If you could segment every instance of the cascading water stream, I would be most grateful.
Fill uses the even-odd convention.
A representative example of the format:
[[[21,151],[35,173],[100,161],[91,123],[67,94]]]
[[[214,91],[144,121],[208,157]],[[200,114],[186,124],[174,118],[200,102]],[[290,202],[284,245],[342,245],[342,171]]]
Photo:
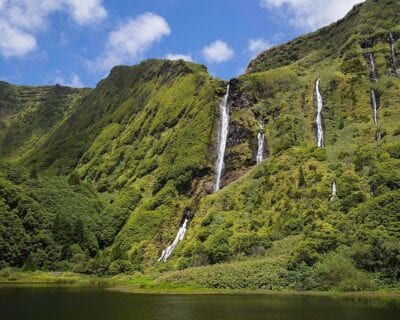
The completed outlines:
[[[265,142],[265,136],[263,132],[264,130],[264,126],[261,124],[259,124],[261,132],[259,132],[257,136],[258,142],[258,147],[256,159],[257,164],[259,164],[264,160],[265,148],[264,146]]]
[[[375,126],[378,126],[378,117],[377,102],[376,93],[374,89],[372,89],[371,92],[371,97],[373,113],[373,118]]]
[[[376,127],[377,129],[379,125],[378,120],[378,107],[376,91],[373,89],[371,89],[371,102],[373,114],[373,120]],[[371,72],[371,79],[373,82],[377,82],[378,80],[377,72],[375,64],[373,54],[368,52],[367,56],[368,62],[370,66]],[[379,142],[381,139],[381,133],[377,130],[376,136],[376,140]]]
[[[335,181],[332,184],[332,194],[330,199],[331,203],[336,197],[337,193],[337,185]]]
[[[373,82],[377,82],[378,78],[375,63],[374,58],[372,53],[368,53],[367,55],[369,63],[371,70],[371,78]]]
[[[216,166],[216,179],[214,188],[214,192],[220,191],[221,179],[222,174],[224,167],[224,159],[227,140],[229,128],[229,104],[228,106],[229,90],[230,88],[228,84],[226,93],[220,105],[220,123],[218,135],[218,149],[217,147],[218,152]]]
[[[376,93],[374,89],[372,89],[371,92],[371,100],[373,112],[373,118],[375,126],[378,128],[379,125],[378,120],[378,107]],[[377,130],[376,137],[377,141],[380,141],[381,139],[381,133],[378,131]]]
[[[320,91],[320,78],[316,81],[315,88],[315,92],[317,103],[317,115],[316,119],[317,129],[317,146],[321,148],[324,146],[324,135],[322,121],[323,100]]]
[[[391,51],[393,63],[395,73],[396,73],[398,76],[400,72],[397,69],[398,64],[398,60],[396,56],[395,47],[395,41],[392,33],[390,33],[390,35]]]
[[[159,259],[157,260],[160,262],[166,262],[167,260],[171,255],[175,249],[179,242],[183,240],[187,230],[187,225],[189,221],[188,218],[185,218],[184,222],[180,228],[172,244],[162,251],[162,253]]]
[[[229,127],[229,110],[228,106],[229,90],[229,86],[228,84],[226,93],[220,104],[220,124],[218,136],[218,154],[216,166],[216,180],[214,190],[215,193],[220,189],[221,177],[224,166],[224,158],[226,146]],[[179,242],[183,240],[187,230],[187,225],[190,220],[186,217],[176,236],[174,240],[170,246],[163,250],[158,262],[166,262],[171,255],[175,249]]]

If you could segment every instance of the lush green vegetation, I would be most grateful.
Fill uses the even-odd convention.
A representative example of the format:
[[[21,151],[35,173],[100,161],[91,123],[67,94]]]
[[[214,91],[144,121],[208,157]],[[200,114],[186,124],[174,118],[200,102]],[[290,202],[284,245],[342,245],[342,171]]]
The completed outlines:
[[[107,274],[140,270],[154,263],[161,247],[167,245],[181,219],[181,212],[184,207],[193,203],[201,189],[191,191],[192,184],[210,174],[213,158],[209,153],[209,147],[214,131],[215,105],[218,101],[220,82],[211,78],[203,66],[178,62],[150,60],[134,67],[117,67],[111,72],[110,76],[84,97],[77,106],[71,105],[74,110],[71,115],[58,121],[47,138],[39,140],[41,146],[29,150],[20,157],[10,155],[0,168],[3,230],[0,234],[4,248],[0,249],[2,266],[15,266],[30,270],[72,270],[76,272]],[[13,113],[10,119],[11,127],[23,120]],[[30,108],[29,104],[17,112],[23,113]],[[4,100],[9,101],[9,96],[4,93]]]
[[[47,87],[38,87],[16,86],[0,81],[0,155],[4,157],[19,157],[38,147],[52,132],[58,125],[72,113],[81,100],[91,89],[75,89],[61,86]]]
[[[359,58],[357,54],[360,50],[360,45],[366,47],[372,44],[376,44],[381,41],[388,41],[387,30],[399,32],[398,23],[400,4],[395,0],[381,0],[377,1],[366,1],[366,3],[357,5],[350,11],[346,17],[334,23],[315,32],[295,39],[289,43],[274,47],[270,50],[264,52],[251,62],[248,67],[248,72],[258,72],[268,69],[272,69],[291,64],[315,53],[318,53],[315,59],[325,59],[323,58],[335,59],[339,57],[343,58],[346,66],[356,66]]]
[[[65,270],[86,271],[82,267],[90,257],[94,257],[99,249],[99,241],[102,231],[99,227],[100,215],[103,206],[94,189],[91,185],[83,182],[75,183],[66,177],[40,175],[33,177],[29,177],[29,173],[20,167],[7,163],[0,163],[0,207],[1,211],[0,242],[0,261],[1,267],[12,266],[22,267],[26,270],[44,269],[49,270]]]
[[[391,0],[370,1],[352,10],[347,17],[335,24],[263,53],[250,64],[249,72],[231,81],[231,121],[222,191],[211,195],[218,119],[218,105],[227,84],[211,77],[203,66],[180,61],[150,60],[133,67],[117,67],[95,89],[78,90],[60,87],[46,89],[22,87],[0,83],[0,267],[14,267],[24,270],[71,271],[96,275],[142,274],[143,286],[180,288],[361,291],[383,288],[398,288],[400,277],[400,125],[400,79],[393,71],[389,34],[393,33],[396,40],[395,50],[400,51],[399,2]],[[156,263],[161,250],[174,238],[186,206],[193,215],[185,241],[181,243],[168,263]],[[323,120],[326,146],[322,149],[315,147],[315,82],[320,77],[324,102]],[[259,123],[263,123],[268,159],[256,167],[255,160]],[[378,83],[372,83],[365,55],[370,52],[374,55],[379,77]],[[375,128],[371,107],[371,88],[377,92],[379,126]],[[331,199],[333,181],[338,185],[337,195]],[[382,140],[376,141],[377,131],[381,133]]]

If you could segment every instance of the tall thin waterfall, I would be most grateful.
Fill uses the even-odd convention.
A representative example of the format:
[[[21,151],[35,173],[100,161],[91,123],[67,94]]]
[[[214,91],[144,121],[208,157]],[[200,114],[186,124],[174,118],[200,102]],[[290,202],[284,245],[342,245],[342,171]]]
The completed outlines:
[[[264,146],[265,142],[265,136],[263,132],[264,128],[265,127],[261,124],[259,124],[259,125],[261,132],[259,132],[257,136],[258,142],[258,147],[256,159],[257,164],[259,164],[264,160],[265,148]]]
[[[220,191],[221,179],[222,174],[224,167],[224,159],[227,140],[229,128],[229,104],[228,106],[229,90],[230,88],[228,84],[226,93],[223,99],[220,104],[220,123],[218,135],[218,155],[216,165],[216,179],[214,188],[214,192]]]
[[[336,197],[337,193],[337,185],[335,181],[332,184],[332,194],[330,199],[331,203]]]
[[[184,221],[184,222],[180,228],[172,244],[162,251],[162,253],[159,259],[157,260],[160,262],[166,262],[167,260],[171,255],[175,249],[179,242],[183,240],[187,230],[187,225],[189,221],[186,217]]]
[[[376,93],[374,89],[372,89],[371,92],[371,97],[373,113],[373,118],[375,126],[378,126],[378,111]]]
[[[379,123],[378,122],[378,107],[376,93],[374,89],[372,89],[371,92],[371,98],[373,113],[373,118],[375,126],[378,128]],[[377,141],[379,142],[381,139],[381,132],[379,131],[377,131],[376,136]]]
[[[373,82],[377,82],[378,79],[377,72],[373,55],[372,53],[368,53],[367,55],[369,63],[371,70],[371,77],[373,81]]]
[[[320,91],[320,78],[317,79],[315,86],[315,92],[317,103],[317,115],[316,119],[317,129],[317,146],[321,148],[324,146],[324,135],[322,121],[323,100]]]
[[[398,64],[398,60],[396,56],[395,47],[395,41],[392,33],[390,33],[391,52],[392,56],[393,64],[395,73],[399,75],[399,71],[397,69]]]

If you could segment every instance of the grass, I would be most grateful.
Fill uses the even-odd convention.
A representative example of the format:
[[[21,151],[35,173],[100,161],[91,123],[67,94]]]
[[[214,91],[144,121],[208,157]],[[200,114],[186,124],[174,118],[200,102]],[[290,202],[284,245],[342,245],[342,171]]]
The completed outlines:
[[[146,278],[142,278],[138,276],[127,275],[105,276],[88,275],[71,272],[57,272],[35,271],[27,272],[29,271],[20,271],[8,268],[0,271],[0,285],[24,285],[28,286],[35,285],[65,285],[88,286],[107,286],[107,287],[127,284],[144,282]]]
[[[138,294],[192,295],[258,295],[291,296],[320,296],[344,298],[344,297],[363,298],[387,298],[400,300],[400,290],[388,290],[368,291],[355,292],[321,291],[270,290],[260,289],[214,289],[197,287],[192,285],[174,285],[157,281],[156,277],[152,277],[139,275],[133,276],[125,275],[96,277],[92,275],[86,275],[68,272],[31,272],[9,271],[8,276],[3,269],[0,273],[0,286],[8,286],[28,287],[59,286],[94,287],[99,286],[104,287],[111,291]]]

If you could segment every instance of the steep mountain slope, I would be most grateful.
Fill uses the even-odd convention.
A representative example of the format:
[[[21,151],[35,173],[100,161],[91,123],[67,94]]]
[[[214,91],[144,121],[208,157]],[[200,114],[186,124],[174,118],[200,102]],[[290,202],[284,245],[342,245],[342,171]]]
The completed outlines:
[[[149,60],[135,67],[116,67],[106,79],[84,97],[65,121],[61,121],[39,147],[26,154],[21,160],[40,179],[45,176],[68,175],[72,184],[83,188],[86,183],[96,188],[100,206],[94,208],[99,215],[94,233],[97,249],[93,252],[85,251],[88,256],[98,255],[98,259],[102,259],[102,254],[97,250],[107,248],[106,257],[109,261],[125,261],[112,267],[120,271],[143,268],[146,252],[148,264],[154,264],[164,242],[162,236],[163,231],[168,238],[172,236],[181,218],[184,207],[195,203],[205,188],[200,185],[212,180],[213,153],[212,148],[214,136],[215,107],[218,103],[221,82],[210,77],[202,66],[176,61]],[[67,252],[74,243],[72,236],[62,244]],[[37,177],[21,182],[33,185]],[[77,216],[85,216],[86,212],[81,208]],[[86,268],[96,271],[99,266],[95,265]],[[6,201],[9,210],[14,210],[13,205]],[[25,213],[17,213],[23,221]],[[4,179],[10,174],[4,169]],[[38,208],[41,213],[45,208]],[[9,180],[3,184],[14,182]],[[45,247],[41,249],[48,253]]]
[[[4,157],[12,157],[20,156],[38,146],[55,128],[58,125],[71,114],[78,103],[91,89],[76,89],[58,86],[50,87],[37,87],[19,86],[11,85],[5,82],[0,82],[0,155]]]
[[[389,41],[388,35],[387,31],[399,31],[398,1],[394,0],[382,0],[370,1],[355,6],[343,19],[342,19],[313,33],[297,38],[286,44],[280,45],[262,53],[248,65],[248,72],[252,73],[269,69],[285,66],[318,52],[320,58],[343,58],[346,62],[351,58],[358,58],[351,53],[356,53],[360,51],[360,47],[367,47],[375,44],[381,42]]]
[[[399,50],[400,3],[396,1],[369,1],[353,9],[346,18],[331,26],[263,53],[249,64],[248,73],[231,82],[231,126],[226,157],[227,167],[224,178],[225,183],[255,160],[258,132],[264,133],[269,159],[217,194],[203,198],[190,227],[187,240],[177,251],[176,265],[183,268],[225,261],[249,259],[248,268],[241,262],[243,273],[255,271],[252,262],[259,256],[274,256],[269,247],[280,239],[300,235],[297,245],[287,248],[285,264],[293,274],[281,274],[280,281],[251,285],[272,288],[290,286],[305,288],[320,286],[354,289],[372,285],[363,272],[376,272],[383,282],[398,278],[399,232],[398,228],[400,171],[398,154],[399,146],[400,80],[396,73],[392,51],[397,54]],[[325,148],[316,148],[316,81],[320,78],[320,90],[324,100],[323,121]],[[242,287],[248,281],[237,272],[218,281],[222,267],[204,270],[214,282],[207,286]],[[186,279],[204,286],[202,270],[181,274]],[[372,89],[377,98],[378,125],[374,124]],[[373,54],[378,77],[375,82],[368,55]],[[333,182],[337,187],[337,194],[333,196]],[[341,262],[350,270],[340,269]],[[179,274],[171,277],[179,282]],[[315,278],[309,274],[319,271]],[[338,275],[333,279],[328,278],[334,273]]]
[[[133,67],[118,66],[93,91],[72,91],[77,94],[63,108],[62,116],[53,118],[51,130],[40,138],[28,152],[21,153],[22,142],[9,144],[5,153],[16,165],[5,163],[0,169],[0,204],[3,220],[15,222],[0,229],[0,249],[3,265],[27,266],[31,268],[74,269],[81,272],[114,273],[138,270],[146,272],[188,269],[162,275],[158,281],[195,284],[208,287],[239,288],[244,287],[279,289],[286,288],[359,290],[397,284],[399,279],[400,145],[400,80],[396,63],[400,50],[400,2],[391,0],[369,1],[357,6],[343,19],[332,25],[263,53],[250,63],[247,73],[231,81],[228,102],[230,117],[222,190],[212,195],[219,119],[218,108],[227,84],[208,75],[205,67],[181,61],[149,60]],[[167,263],[156,263],[161,251],[171,243],[184,217],[190,220],[187,236]],[[45,240],[36,240],[31,234],[40,228],[25,221],[30,211],[50,221],[41,231],[47,235]],[[57,190],[70,200],[76,214],[59,209],[63,199],[43,201],[43,190]],[[323,99],[322,122],[324,145],[317,148],[317,87]],[[21,254],[24,246],[8,246],[25,241],[35,248]],[[30,172],[18,177],[16,164],[28,167]],[[2,104],[15,106],[10,95],[3,94]],[[25,136],[34,140],[36,136],[31,129]],[[69,219],[66,232],[59,223]],[[259,154],[264,155],[264,161],[257,165]],[[8,141],[14,140],[14,134],[8,133]],[[54,255],[54,246],[58,248],[59,255]]]

